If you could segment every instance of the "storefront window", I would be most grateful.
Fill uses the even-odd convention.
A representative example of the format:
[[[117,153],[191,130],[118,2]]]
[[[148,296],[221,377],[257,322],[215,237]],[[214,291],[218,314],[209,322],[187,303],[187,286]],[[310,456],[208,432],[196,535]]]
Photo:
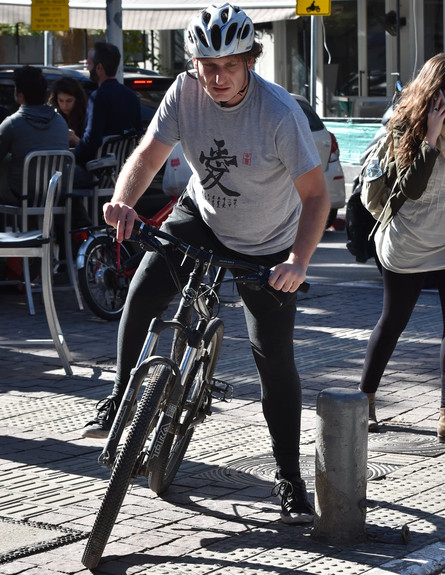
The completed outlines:
[[[357,38],[358,33],[357,26],[357,0],[339,0],[331,4],[331,16],[323,18],[327,49],[324,54],[325,71],[328,71],[330,87],[328,89],[338,95],[350,95],[357,90],[358,53]]]
[[[443,24],[443,0],[425,0],[424,5],[424,34],[425,56],[425,61],[427,60],[436,54],[444,51]]]

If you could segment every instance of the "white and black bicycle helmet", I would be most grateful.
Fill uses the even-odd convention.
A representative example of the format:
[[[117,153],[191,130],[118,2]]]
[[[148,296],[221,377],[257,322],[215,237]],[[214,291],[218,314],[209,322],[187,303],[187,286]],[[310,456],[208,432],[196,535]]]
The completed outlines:
[[[187,32],[187,47],[192,58],[218,58],[248,52],[254,44],[254,27],[252,21],[241,8],[227,3],[220,6],[211,5],[199,13],[189,24]]]

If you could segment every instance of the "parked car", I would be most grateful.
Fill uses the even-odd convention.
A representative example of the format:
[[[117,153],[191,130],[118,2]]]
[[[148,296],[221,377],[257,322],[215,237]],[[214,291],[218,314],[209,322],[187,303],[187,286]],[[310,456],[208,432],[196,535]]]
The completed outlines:
[[[167,90],[174,81],[174,77],[162,76],[154,71],[132,67],[124,67],[124,84],[137,93],[141,103],[142,113],[142,120],[144,127],[148,125]],[[77,79],[89,95],[98,86],[90,80],[88,71],[82,64],[70,66],[40,66],[48,82],[49,88],[56,79],[67,76]],[[5,117],[16,111],[18,106],[14,98],[14,86],[12,76],[14,70],[22,65],[0,65],[0,122]]]
[[[298,95],[292,94],[301,107],[308,120],[313,137],[318,150],[323,170],[331,203],[331,208],[326,227],[329,228],[334,222],[337,215],[337,211],[345,206],[345,180],[343,170],[339,160],[340,152],[337,140],[334,134],[328,131],[319,117],[305,97]]]
[[[165,93],[173,82],[175,78],[168,76],[164,76],[152,70],[139,68],[135,66],[124,66],[123,73],[124,84],[135,92],[140,99],[142,111],[142,122],[145,129],[150,122]],[[72,65],[60,66],[59,69],[64,70],[71,70],[81,74],[89,83],[89,71],[84,63]]]

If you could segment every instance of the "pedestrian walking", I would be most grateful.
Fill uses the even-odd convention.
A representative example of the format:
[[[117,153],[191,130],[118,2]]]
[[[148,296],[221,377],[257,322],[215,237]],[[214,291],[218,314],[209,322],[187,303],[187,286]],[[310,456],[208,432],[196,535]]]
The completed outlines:
[[[382,314],[369,339],[360,386],[361,390],[367,394],[369,402],[369,414],[368,429],[372,432],[379,431],[375,405],[375,395],[388,362],[409,320],[422,288],[427,272],[434,272],[445,327],[445,95],[445,53],[436,55],[426,62],[417,76],[403,90],[387,128],[393,135],[392,147],[397,175],[399,194],[404,201],[388,225],[377,230],[375,240],[377,254],[382,266],[384,293]],[[445,335],[443,331],[440,355],[441,377],[441,395],[437,433],[439,441],[445,442]]]

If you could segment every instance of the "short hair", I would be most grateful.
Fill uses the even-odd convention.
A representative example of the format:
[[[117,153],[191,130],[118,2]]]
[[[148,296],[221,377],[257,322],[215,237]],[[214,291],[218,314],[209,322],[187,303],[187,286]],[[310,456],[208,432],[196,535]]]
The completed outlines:
[[[253,44],[251,49],[247,52],[241,54],[247,61],[248,59],[253,58],[255,62],[257,61],[259,57],[263,54],[263,45],[259,42],[255,40]]]
[[[107,76],[112,77],[116,75],[120,63],[121,55],[119,49],[114,44],[103,42],[96,42],[94,45],[94,54],[93,59],[94,65],[101,63]]]
[[[29,66],[22,66],[22,67],[15,69],[13,73],[13,79],[15,86],[16,93],[22,93],[24,97],[26,104],[31,105],[42,105],[46,102],[47,86],[47,81],[40,68]]]

